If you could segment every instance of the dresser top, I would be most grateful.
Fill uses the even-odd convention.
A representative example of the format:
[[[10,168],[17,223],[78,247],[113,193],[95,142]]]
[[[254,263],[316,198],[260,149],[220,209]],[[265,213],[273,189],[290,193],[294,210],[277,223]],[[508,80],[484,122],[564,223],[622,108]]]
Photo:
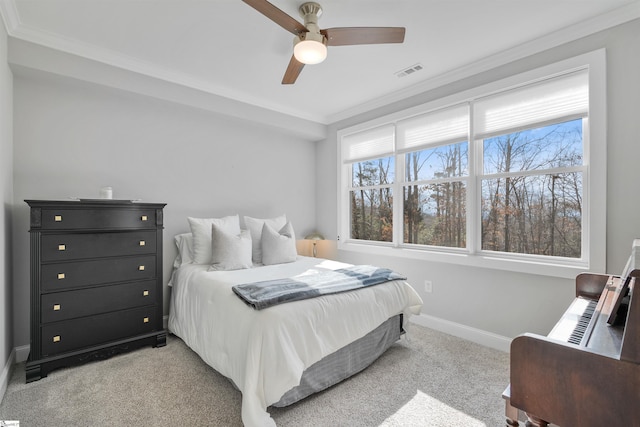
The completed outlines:
[[[148,207],[161,208],[167,205],[165,203],[157,203],[143,202],[128,200],[104,199],[81,199],[59,200],[30,200],[23,200],[31,207],[52,207],[63,208],[86,207],[90,206],[97,207],[141,207],[150,208]]]

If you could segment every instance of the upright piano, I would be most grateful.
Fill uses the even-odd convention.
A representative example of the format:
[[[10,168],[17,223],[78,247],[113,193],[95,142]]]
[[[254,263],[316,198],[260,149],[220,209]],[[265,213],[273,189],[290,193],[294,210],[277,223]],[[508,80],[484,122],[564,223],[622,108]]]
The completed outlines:
[[[547,427],[550,423],[562,427],[640,426],[640,238],[633,241],[631,256],[621,276],[585,273],[576,277],[576,297],[548,336],[527,333],[517,337],[511,342],[510,359],[510,384],[503,394],[506,404],[506,424],[511,427],[519,425],[518,420],[521,410],[526,415],[528,427]]]

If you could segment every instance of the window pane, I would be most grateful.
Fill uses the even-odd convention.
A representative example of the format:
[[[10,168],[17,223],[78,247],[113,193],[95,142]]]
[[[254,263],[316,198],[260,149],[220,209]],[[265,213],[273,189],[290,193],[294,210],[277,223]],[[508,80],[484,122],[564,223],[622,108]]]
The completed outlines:
[[[581,258],[582,200],[582,172],[550,175],[510,177],[499,179],[487,179],[482,181],[482,249],[496,251],[577,258]]]
[[[393,210],[392,206],[393,202],[392,191],[388,186],[384,188],[350,191],[351,212],[351,238],[356,239],[388,242],[392,242],[393,232],[393,221],[392,223]]]
[[[404,187],[404,243],[408,243],[461,248],[466,247],[466,187],[464,182],[446,182],[426,185],[413,185]]]
[[[452,177],[460,177],[468,175],[468,142],[448,145],[413,152],[405,154],[405,160],[406,182]]]
[[[544,169],[582,165],[583,159],[582,119],[570,121],[484,139],[484,154],[483,158],[485,174]]]
[[[394,156],[382,158],[355,163],[352,166],[352,187],[361,187],[379,185],[390,184],[394,182],[395,166]]]

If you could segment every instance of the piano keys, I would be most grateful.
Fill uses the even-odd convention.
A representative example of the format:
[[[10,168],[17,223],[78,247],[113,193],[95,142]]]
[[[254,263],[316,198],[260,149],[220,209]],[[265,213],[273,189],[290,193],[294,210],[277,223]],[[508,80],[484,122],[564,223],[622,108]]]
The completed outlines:
[[[550,423],[562,427],[640,426],[640,300],[640,240],[635,239],[631,257],[622,276],[582,273],[576,279],[576,298],[548,335],[525,334],[515,338],[511,344],[510,384],[503,394],[506,404],[506,426],[519,426],[518,419],[521,411],[526,414],[528,427],[546,427]],[[637,285],[638,294],[634,300],[634,290]]]
[[[582,340],[597,306],[597,301],[583,297],[579,297],[574,300],[561,319],[547,337],[574,344],[579,344]]]

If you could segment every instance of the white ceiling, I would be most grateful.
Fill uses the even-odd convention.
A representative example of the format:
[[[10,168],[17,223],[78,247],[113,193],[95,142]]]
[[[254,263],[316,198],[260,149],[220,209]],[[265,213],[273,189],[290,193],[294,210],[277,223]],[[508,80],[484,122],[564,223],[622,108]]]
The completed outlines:
[[[240,0],[0,0],[0,8],[11,37],[86,56],[101,62],[156,76],[210,93],[318,123],[327,124],[378,104],[396,100],[456,77],[513,60],[640,16],[640,0],[319,0],[324,10],[319,22],[321,28],[352,26],[406,26],[406,35],[404,44],[330,47],[327,60],[320,65],[306,66],[295,85],[282,85],[281,80],[292,53],[292,35]],[[305,0],[271,0],[274,5],[298,19],[297,7]],[[422,71],[400,78],[394,74],[417,63],[424,65]]]

